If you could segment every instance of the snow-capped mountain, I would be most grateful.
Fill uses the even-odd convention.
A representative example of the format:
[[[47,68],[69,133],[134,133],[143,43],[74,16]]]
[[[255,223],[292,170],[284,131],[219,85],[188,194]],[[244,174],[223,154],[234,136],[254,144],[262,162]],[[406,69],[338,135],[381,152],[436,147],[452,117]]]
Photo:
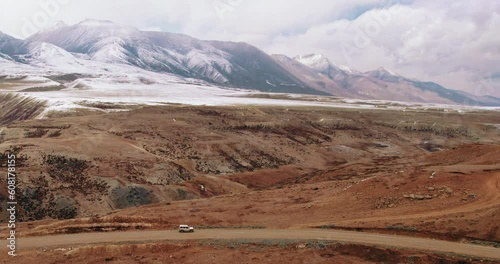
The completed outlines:
[[[9,67],[18,69],[23,67],[29,72],[36,72],[56,70],[60,69],[66,72],[80,71],[82,62],[71,53],[60,47],[44,42],[33,42],[16,39],[6,35],[0,36],[0,57],[10,62]],[[39,71],[35,69],[39,67]],[[5,65],[3,69],[7,68]]]
[[[383,67],[381,67],[376,70],[365,73],[369,76],[382,80],[390,82],[398,82],[402,80],[404,78],[403,77]]]
[[[254,47],[243,43],[231,43],[203,41],[185,35],[160,32],[144,32],[132,27],[119,25],[109,21],[104,21],[88,19],[72,26],[59,23],[30,37],[28,41],[51,43],[72,53],[88,56],[89,60],[108,63],[133,65],[150,71],[172,73],[183,77],[194,78],[229,87],[248,88],[264,91],[277,92],[295,92],[315,94],[322,94],[321,92],[310,88],[285,70],[268,55]]]
[[[20,47],[22,47],[25,43],[25,41],[17,39],[1,32],[0,33],[0,56],[5,59],[12,60],[14,59],[10,56],[20,53]]]
[[[323,55],[314,54],[296,56],[292,59],[282,55],[274,55],[275,60],[288,70],[293,73],[304,82],[311,87],[338,96],[362,99],[371,99],[433,103],[458,104],[491,105],[500,105],[500,99],[492,97],[478,97],[459,91],[448,89],[432,82],[423,82],[403,77],[383,67],[376,70],[363,73],[341,65],[336,65]]]
[[[134,65],[148,70],[157,71],[166,71],[183,75],[187,75],[187,70],[172,56],[166,51],[157,46],[153,43],[137,29],[132,27],[119,25],[109,21],[104,21],[87,19],[73,26],[69,26],[59,23],[53,27],[38,33],[28,38],[29,41],[46,42],[55,45],[73,53],[88,55],[91,60],[109,63],[118,63]]]
[[[160,76],[165,76],[168,82],[202,83],[210,85],[274,92],[328,95],[362,99],[374,99],[419,102],[486,105],[500,105],[500,99],[493,97],[477,97],[466,93],[448,89],[432,82],[424,82],[404,77],[382,67],[374,71],[362,72],[334,63],[324,55],[314,54],[303,55],[292,58],[282,55],[269,55],[255,47],[245,43],[200,40],[186,35],[161,32],[146,32],[133,27],[120,25],[109,21],[87,19],[75,25],[70,25],[60,22],[31,36],[26,40],[17,39],[0,32],[0,73],[4,74],[48,76],[56,74],[63,74],[73,82],[82,76],[105,77],[110,81],[144,84],[162,83]]]
[[[299,61],[299,60],[290,58],[284,55],[276,54],[271,56],[287,70],[299,78],[305,83],[309,86],[317,90],[319,90],[329,94],[333,94],[337,96],[350,97],[352,94],[347,90],[342,87],[341,83],[334,81],[331,77],[324,73],[327,67],[311,67]]]
[[[343,65],[337,65],[331,62],[326,56],[319,54],[308,54],[306,55],[300,55],[295,57],[294,59],[303,64],[319,72],[329,75],[348,74],[359,73],[356,71],[354,71],[347,66]]]
[[[208,42],[216,48],[224,52],[231,54],[230,63],[234,65],[232,73],[226,76],[235,87],[262,87],[261,91],[270,91],[288,93],[304,93],[326,95],[327,94],[310,87],[284,68],[269,55],[253,46],[246,43],[242,43],[215,41]]]
[[[308,54],[306,55],[300,55],[294,58],[294,59],[303,64],[317,71],[327,73],[332,67],[333,69],[333,65],[328,58],[320,54]]]
[[[24,53],[17,56],[16,57],[17,60],[25,62],[31,65],[42,66],[54,66],[56,67],[72,65],[77,60],[75,56],[63,49],[51,44],[42,42],[30,42],[23,46]]]
[[[222,84],[229,83],[229,80],[224,76],[232,73],[233,65],[229,62],[230,54],[217,49],[211,45],[205,42],[185,35],[160,32],[142,32],[146,36],[156,45],[167,51],[177,58],[178,62],[194,77],[210,80]]]

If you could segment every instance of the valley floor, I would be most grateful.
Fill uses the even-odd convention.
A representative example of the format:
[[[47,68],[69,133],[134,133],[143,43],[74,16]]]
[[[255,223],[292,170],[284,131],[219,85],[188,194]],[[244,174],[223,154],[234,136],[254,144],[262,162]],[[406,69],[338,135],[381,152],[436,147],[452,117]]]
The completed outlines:
[[[396,235],[447,240],[469,246],[479,244],[498,254],[500,202],[500,116],[497,111],[472,110],[464,113],[422,109],[407,110],[331,108],[307,106],[218,106],[168,106],[142,107],[135,110],[109,113],[97,112],[61,113],[42,120],[28,120],[5,123],[1,132],[0,153],[14,152],[18,155],[21,202],[19,234],[26,241],[35,241],[37,237],[60,234],[148,230],[158,235],[181,224],[193,225],[201,231],[195,233],[197,238],[213,240],[181,243],[140,241],[136,243],[108,242],[90,246],[55,246],[46,251],[31,249],[20,254],[23,262],[42,257],[55,262],[71,259],[74,263],[83,262],[80,256],[88,254],[97,262],[109,261],[159,263],[167,257],[190,264],[208,257],[223,261],[231,261],[241,257],[247,262],[260,260],[291,261],[294,257],[307,256],[319,264],[334,260],[343,263],[409,262],[414,263],[455,263],[459,260],[477,262],[475,258],[418,252],[404,249],[329,243],[322,246],[301,246],[309,242],[298,241],[271,243],[254,241],[234,244],[234,239],[214,245],[213,239],[227,239],[214,234],[258,234],[285,228],[291,237],[270,235],[267,240],[309,240],[315,237],[296,237],[292,235],[313,232],[337,234],[350,230],[361,231],[365,236]],[[5,190],[0,190],[0,199],[6,199]],[[410,246],[414,251],[430,249]],[[110,238],[126,233],[109,233]],[[0,232],[3,236],[8,230],[2,226]],[[6,219],[4,207],[0,219]],[[256,237],[239,236],[236,240]],[[36,106],[29,113],[41,111]]]

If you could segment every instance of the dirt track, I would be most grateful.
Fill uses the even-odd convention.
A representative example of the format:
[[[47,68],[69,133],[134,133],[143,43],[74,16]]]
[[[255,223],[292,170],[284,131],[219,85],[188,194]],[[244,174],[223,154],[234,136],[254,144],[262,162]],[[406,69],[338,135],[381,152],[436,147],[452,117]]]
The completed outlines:
[[[23,238],[18,239],[18,245],[21,250],[45,247],[64,247],[72,245],[95,244],[125,242],[180,240],[209,239],[270,239],[317,240],[325,240],[354,243],[414,249],[418,250],[465,255],[496,259],[500,259],[500,249],[496,248],[429,239],[390,235],[332,230],[313,230],[309,229],[295,230],[266,229],[258,230],[198,230],[194,233],[182,234],[172,230],[164,231],[141,231],[125,232],[103,233],[91,233]]]

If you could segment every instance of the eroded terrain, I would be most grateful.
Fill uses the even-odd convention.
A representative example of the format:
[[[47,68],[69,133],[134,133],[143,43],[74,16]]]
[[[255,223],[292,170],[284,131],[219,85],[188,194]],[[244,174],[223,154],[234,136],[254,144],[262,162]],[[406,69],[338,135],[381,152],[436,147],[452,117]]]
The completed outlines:
[[[47,119],[10,122],[2,127],[0,153],[17,152],[19,177],[20,219],[26,221],[18,227],[23,236],[100,231],[175,228],[180,222],[206,228],[305,228],[344,229],[427,237],[494,245],[500,240],[500,233],[497,219],[500,212],[500,131],[495,125],[500,124],[500,115],[493,111],[473,111],[464,113],[421,109],[408,111],[347,109],[310,107],[223,107],[166,106],[143,108],[125,112],[105,113],[68,113]],[[288,251],[280,247],[271,249],[277,253]],[[346,257],[345,263],[362,262]],[[6,199],[5,191],[2,187],[0,199]],[[2,207],[2,220],[6,217]]]

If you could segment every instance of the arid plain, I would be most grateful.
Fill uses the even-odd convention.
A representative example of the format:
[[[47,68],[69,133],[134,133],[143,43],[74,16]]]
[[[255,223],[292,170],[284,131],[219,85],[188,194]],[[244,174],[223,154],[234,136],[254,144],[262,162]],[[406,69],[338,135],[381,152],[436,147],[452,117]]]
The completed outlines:
[[[139,241],[118,241],[86,245],[42,246],[19,251],[18,262],[27,264],[37,258],[42,263],[84,262],[161,263],[167,261],[191,263],[212,263],[218,261],[250,263],[257,261],[301,263],[445,263],[495,261],[475,257],[398,247],[294,238],[288,239],[272,236],[273,230],[295,230],[299,233],[312,229],[328,231],[343,230],[445,240],[494,248],[500,240],[498,220],[500,212],[500,115],[495,111],[470,110],[465,112],[446,109],[426,109],[393,110],[380,107],[373,109],[350,109],[319,107],[237,106],[215,107],[174,105],[143,107],[128,111],[117,111],[113,105],[92,105],[104,112],[84,111],[52,114],[44,120],[31,119],[41,111],[34,102],[25,102],[23,109],[2,117],[0,153],[17,153],[18,184],[20,204],[18,232],[21,238],[93,233],[162,230],[174,230],[180,223],[195,226],[197,235],[212,231],[270,232],[270,236],[248,241],[240,236],[230,239],[199,238],[187,241],[149,241],[146,237]],[[6,190],[2,187],[0,199],[6,200]],[[2,226],[0,232],[6,235],[7,229]],[[7,217],[2,206],[2,220]],[[6,263],[10,260],[2,256],[2,261]]]

